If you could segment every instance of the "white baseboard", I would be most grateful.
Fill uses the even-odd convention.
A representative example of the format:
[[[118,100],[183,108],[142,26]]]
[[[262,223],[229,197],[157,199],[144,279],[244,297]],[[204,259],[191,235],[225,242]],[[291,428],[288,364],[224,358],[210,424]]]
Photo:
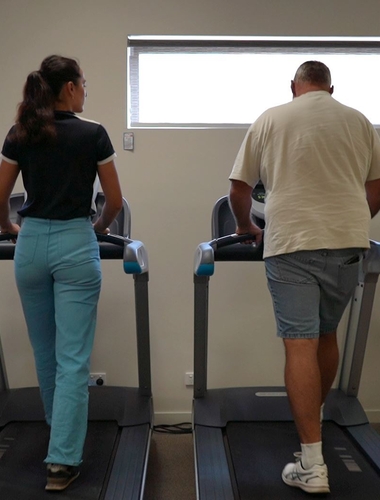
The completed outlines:
[[[155,412],[154,417],[154,425],[173,425],[186,422],[192,422],[192,416],[191,412]]]

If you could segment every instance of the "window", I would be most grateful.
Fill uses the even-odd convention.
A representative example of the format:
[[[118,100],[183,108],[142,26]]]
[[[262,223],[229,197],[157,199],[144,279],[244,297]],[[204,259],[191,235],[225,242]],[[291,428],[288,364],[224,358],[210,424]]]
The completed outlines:
[[[342,103],[360,110],[374,125],[380,125],[380,38],[313,37],[190,37],[128,36],[128,127],[155,128],[208,128],[246,126],[250,124],[267,108],[287,102],[291,99],[290,82],[298,66],[307,60],[320,60],[330,67],[334,89],[334,97]]]

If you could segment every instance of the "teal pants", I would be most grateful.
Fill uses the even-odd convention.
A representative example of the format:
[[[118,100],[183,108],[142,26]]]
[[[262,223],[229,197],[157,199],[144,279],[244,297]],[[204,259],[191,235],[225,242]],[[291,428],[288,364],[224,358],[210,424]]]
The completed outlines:
[[[101,273],[98,243],[90,220],[83,218],[66,221],[40,219],[28,217],[24,221],[17,241],[15,253],[15,275],[30,340],[34,353],[37,375],[47,423],[51,426],[48,454],[44,462],[71,465],[78,465],[82,462],[83,447],[87,429],[88,407],[88,382],[91,354],[95,332],[97,307],[101,284]]]

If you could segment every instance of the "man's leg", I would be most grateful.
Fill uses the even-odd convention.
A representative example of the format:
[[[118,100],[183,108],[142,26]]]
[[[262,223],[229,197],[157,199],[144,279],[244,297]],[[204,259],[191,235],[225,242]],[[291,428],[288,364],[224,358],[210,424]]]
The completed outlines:
[[[320,421],[320,409],[322,398],[322,392],[321,373],[318,361],[318,351],[319,339],[284,339],[284,343],[286,351],[285,378],[285,383],[292,412],[300,439],[302,444],[321,442]]]
[[[289,400],[301,443],[315,443],[321,441],[320,423],[320,410],[335,379],[339,362],[339,352],[337,343],[336,332],[321,335],[319,339],[283,339],[286,351],[285,382]]]
[[[282,337],[286,349],[285,383],[291,408],[301,442],[302,458],[286,465],[282,474],[283,481],[290,486],[298,487],[309,493],[329,493],[327,470],[322,453],[320,417],[322,400],[322,370],[319,364],[320,296],[321,289],[314,273],[314,266],[317,271],[321,267],[320,260],[324,258],[316,252],[301,252],[269,258],[265,261],[269,288],[271,292],[278,330],[278,336]]]
[[[322,396],[322,383],[321,368],[319,364],[319,338],[313,338],[305,339],[296,338],[292,339],[284,339],[286,353],[285,376],[285,383],[291,408],[301,444],[301,460],[286,465],[282,474],[283,481],[288,485],[298,487],[309,493],[329,493],[329,487],[327,471],[322,452],[320,416]]]
[[[337,341],[337,334],[335,330],[332,333],[321,335],[319,339],[318,352],[318,361],[321,377],[321,405],[324,404],[326,398],[331,388],[336,376],[339,364],[339,351]]]

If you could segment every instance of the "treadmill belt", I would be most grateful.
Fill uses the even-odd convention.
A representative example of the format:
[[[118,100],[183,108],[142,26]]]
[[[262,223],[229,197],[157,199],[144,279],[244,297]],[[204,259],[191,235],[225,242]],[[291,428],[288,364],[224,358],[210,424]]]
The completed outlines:
[[[285,485],[280,477],[285,464],[295,461],[293,453],[300,450],[299,439],[293,422],[264,422],[242,423],[236,422],[227,425],[226,433],[230,456],[236,476],[237,485],[241,500],[282,500],[304,498],[312,496],[299,489]],[[344,431],[332,422],[324,422],[323,427],[324,456],[329,471],[330,495],[311,495],[315,497],[325,497],[331,499],[361,499],[372,500],[380,498],[380,477]]]
[[[46,500],[58,495],[56,492],[45,492],[46,478],[46,465],[42,461],[46,458],[49,436],[49,428],[44,422],[10,423],[0,432],[0,498],[4,500]],[[102,492],[103,484],[118,434],[118,423],[113,422],[89,422],[88,431],[85,444],[83,463],[79,477],[65,490],[58,493],[59,500],[98,500]]]

